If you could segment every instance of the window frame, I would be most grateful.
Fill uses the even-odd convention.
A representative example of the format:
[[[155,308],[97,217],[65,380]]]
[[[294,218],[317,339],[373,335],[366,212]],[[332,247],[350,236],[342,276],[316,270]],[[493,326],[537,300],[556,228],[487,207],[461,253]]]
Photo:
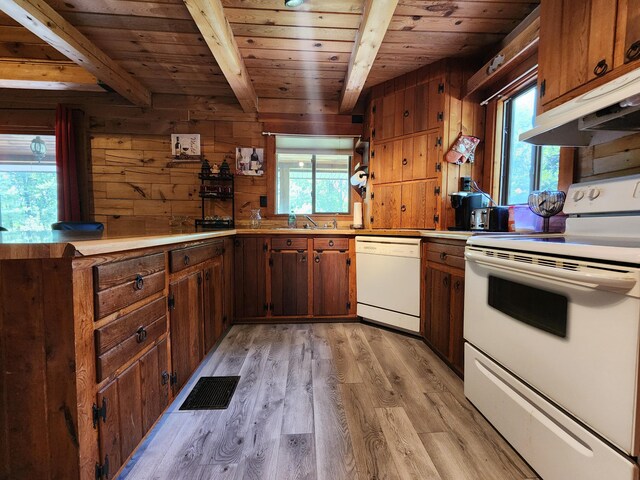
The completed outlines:
[[[297,133],[293,134],[281,133],[273,133],[268,136],[267,141],[267,151],[269,158],[273,160],[267,162],[267,178],[269,193],[274,196],[269,202],[267,208],[267,213],[270,217],[281,218],[287,217],[290,213],[277,213],[278,195],[277,170],[277,158],[276,137],[280,135],[338,137],[354,137],[353,145],[349,159],[348,171],[349,177],[352,173],[352,167],[362,160],[358,158],[359,154],[355,151],[355,142],[358,136],[348,133],[341,134],[337,132],[333,134],[316,135],[307,133]],[[354,193],[350,183],[348,183],[348,211],[339,213],[323,212],[316,213],[316,176],[315,159],[316,155],[321,155],[324,153],[320,150],[315,152],[311,151],[307,152],[312,158],[312,209],[314,213],[306,214],[323,220],[326,219],[350,219],[353,213]]]

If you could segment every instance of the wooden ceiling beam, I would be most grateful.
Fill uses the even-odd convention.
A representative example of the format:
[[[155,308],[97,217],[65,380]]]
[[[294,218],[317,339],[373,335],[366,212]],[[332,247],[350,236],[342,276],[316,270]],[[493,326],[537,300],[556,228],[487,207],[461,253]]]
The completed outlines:
[[[84,68],[115,91],[134,104],[140,106],[151,106],[151,92],[130,75],[121,67],[54,10],[43,0],[0,0],[0,9],[5,13],[78,65]]]
[[[350,112],[355,106],[365,84],[366,80],[375,60],[396,8],[399,0],[388,0],[384,2],[377,2],[374,10],[374,0],[365,0],[362,21],[356,37],[339,103],[341,113]]]
[[[81,67],[69,61],[56,61],[9,58],[0,58],[0,88],[36,89],[51,90],[104,91],[99,85],[96,77]]]
[[[230,25],[225,16],[221,0],[183,0],[228,82],[245,112],[258,112],[258,99],[241,55]]]

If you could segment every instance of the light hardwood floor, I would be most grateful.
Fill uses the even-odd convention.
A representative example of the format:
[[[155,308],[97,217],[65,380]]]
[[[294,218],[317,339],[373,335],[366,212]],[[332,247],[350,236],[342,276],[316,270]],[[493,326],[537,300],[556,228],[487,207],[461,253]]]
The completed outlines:
[[[368,325],[335,323],[331,324],[269,325],[236,325],[200,367],[121,474],[120,480],[291,479],[338,480],[342,479],[379,480],[385,479],[508,480],[537,478],[533,472],[464,397],[462,382],[419,340]],[[240,375],[241,379],[228,410],[183,412],[178,409],[198,377],[203,375]]]

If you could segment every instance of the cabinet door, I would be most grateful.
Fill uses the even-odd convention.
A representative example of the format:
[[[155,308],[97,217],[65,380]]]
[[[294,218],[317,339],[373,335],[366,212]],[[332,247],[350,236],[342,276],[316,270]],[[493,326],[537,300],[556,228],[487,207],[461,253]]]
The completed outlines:
[[[223,320],[223,331],[226,331],[230,326],[234,318],[234,240],[231,238],[225,238],[224,247],[223,274],[224,296],[223,307],[224,311]]]
[[[266,277],[268,242],[266,238],[260,237],[251,237],[247,238],[236,238],[234,251],[235,267],[235,318],[258,317],[265,317],[267,312],[266,293]]]
[[[428,167],[427,162],[428,155],[427,146],[428,138],[427,134],[423,134],[406,140],[403,146],[404,155],[408,160],[408,164],[405,166],[403,178],[405,180],[414,180],[423,179],[434,175],[429,175],[427,171]]]
[[[449,357],[450,329],[449,321],[450,313],[450,293],[451,275],[428,264],[426,272],[426,283],[427,299],[428,303],[426,309],[425,339],[433,346],[433,348],[447,358]]]
[[[204,277],[203,291],[204,349],[205,353],[209,351],[215,344],[221,336],[223,329],[224,282],[223,267],[223,257],[220,256],[213,259],[210,265],[204,269],[203,273]]]
[[[401,228],[409,228],[430,229],[435,228],[435,220],[437,196],[435,192],[436,179],[402,184]]]
[[[121,374],[118,378],[119,413],[121,441],[121,452],[123,461],[127,458],[140,442],[144,434],[143,424],[142,405],[141,376],[140,362],[136,362]]]
[[[373,201],[373,215],[374,217],[373,228],[399,228],[401,225],[401,185],[377,185]]]
[[[170,313],[171,354],[173,371],[176,376],[174,383],[175,392],[179,390],[196,368],[203,356],[200,331],[202,323],[202,272],[195,272],[180,280],[170,284],[169,289],[173,304]]]
[[[271,252],[271,280],[272,316],[303,316],[308,314],[308,255],[306,251],[301,252],[295,251]]]
[[[371,135],[373,141],[380,141],[383,137],[383,98],[377,98],[372,101],[373,123],[373,129]]]
[[[414,110],[414,131],[417,132],[423,131],[428,129],[429,105],[428,99],[429,97],[429,83],[427,82],[416,85],[415,89]]]
[[[141,386],[142,396],[142,416],[143,432],[147,432],[165,409],[169,402],[168,343],[165,338],[140,359]]]
[[[395,125],[396,115],[395,104],[396,98],[395,94],[388,94],[383,97],[382,102],[382,135],[380,136],[380,140],[388,139],[393,137],[395,133]]]
[[[405,89],[403,93],[403,97],[404,103],[402,113],[402,123],[403,127],[402,132],[403,135],[414,133],[415,124],[416,94],[417,86],[412,86]]]
[[[607,75],[613,68],[613,54],[615,38],[616,9],[610,0],[588,0],[577,2],[570,0],[545,0],[541,5],[541,25],[539,49],[539,72],[538,76],[540,104],[544,105],[597,77]]]
[[[329,251],[314,253],[313,280],[314,293],[313,291],[314,316],[342,315],[348,315],[349,311],[349,252]]]
[[[444,80],[441,78],[436,78],[429,81],[428,88],[428,111],[427,126],[429,130],[440,127],[444,122]]]
[[[107,413],[106,418],[100,419],[98,424],[100,459],[101,465],[109,463],[109,474],[108,478],[113,478],[116,471],[118,471],[124,460],[121,453],[121,441],[119,411],[118,383],[115,379],[98,392],[97,399],[97,407],[103,407]]]
[[[464,371],[464,347],[463,330],[464,308],[464,273],[462,270],[460,273],[452,274],[451,279],[451,305],[450,312],[451,334],[451,353],[450,360],[454,368],[462,375]]]
[[[640,2],[631,0],[618,0],[618,25],[621,30],[619,38],[623,39],[622,56],[624,63],[628,63],[633,61],[640,60]]]

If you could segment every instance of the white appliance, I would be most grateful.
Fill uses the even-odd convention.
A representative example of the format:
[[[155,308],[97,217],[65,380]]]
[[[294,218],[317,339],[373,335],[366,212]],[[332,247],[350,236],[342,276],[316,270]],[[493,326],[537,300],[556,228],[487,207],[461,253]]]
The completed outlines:
[[[357,315],[370,321],[413,333],[420,333],[420,238],[409,238],[366,236],[356,236],[357,308]]]
[[[545,480],[582,479],[637,480],[640,472],[635,458],[640,452],[639,364],[640,356],[640,175],[618,179],[571,185],[564,213],[570,214],[564,234],[522,236],[472,237],[467,241],[464,335],[465,343],[465,395]]]

